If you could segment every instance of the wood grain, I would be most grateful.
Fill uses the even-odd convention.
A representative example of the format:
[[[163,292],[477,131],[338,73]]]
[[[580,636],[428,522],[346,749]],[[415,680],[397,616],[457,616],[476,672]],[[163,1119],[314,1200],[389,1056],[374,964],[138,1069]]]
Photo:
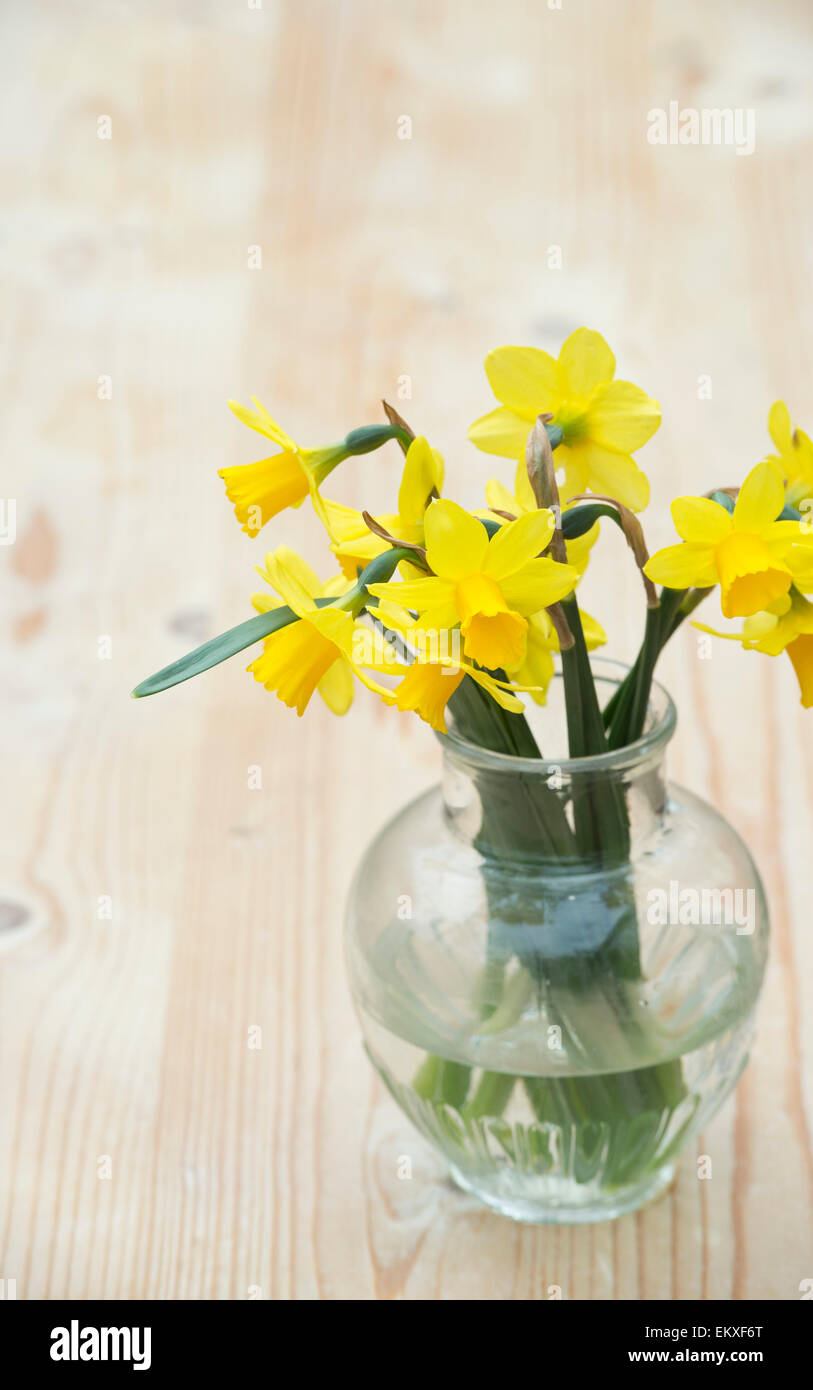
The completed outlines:
[[[668,1197],[636,1216],[592,1229],[521,1229],[482,1211],[453,1188],[366,1065],[343,974],[342,905],[361,848],[388,814],[438,775],[438,751],[426,731],[362,698],[341,724],[315,706],[301,723],[247,678],[239,660],[152,701],[128,700],[134,682],[244,615],[263,547],[238,532],[215,469],[258,456],[224,402],[257,394],[304,444],[321,444],[379,416],[379,399],[412,378],[403,413],[445,453],[452,493],[475,506],[495,465],[465,442],[466,425],[491,405],[481,359],[498,342],[534,342],[552,349],[580,322],[603,330],[625,375],[662,400],[664,427],[640,457],[653,485],[649,545],[670,539],[669,497],[735,481],[767,451],[766,410],[778,394],[813,429],[811,245],[813,124],[813,19],[807,4],[646,0],[475,3],[449,0],[140,4],[6,7],[0,49],[7,116],[4,146],[3,496],[18,499],[18,539],[0,551],[4,574],[0,1010],[2,1077],[0,1277],[17,1280],[17,1298],[534,1299],[796,1299],[813,1270],[810,1117],[813,1059],[809,869],[813,824],[813,720],[800,709],[792,669],[717,644],[704,662],[689,631],[669,650],[662,671],[680,706],[672,773],[718,805],[754,848],[772,903],[775,936],[755,1054],[742,1085],[696,1146],[713,1160],[713,1179],[699,1182],[690,1152]],[[646,113],[670,102],[756,110],[757,151],[649,145]],[[608,537],[588,577],[587,605],[610,629],[614,656],[633,654],[641,624],[639,588],[621,544]],[[396,446],[343,467],[334,495],[374,509],[390,502],[399,462]],[[325,569],[304,509],[264,533],[301,547]],[[399,1156],[413,1158],[413,1181],[398,1181]],[[98,116],[111,117],[112,139],[97,138]],[[698,398],[699,376],[711,376],[712,399]]]

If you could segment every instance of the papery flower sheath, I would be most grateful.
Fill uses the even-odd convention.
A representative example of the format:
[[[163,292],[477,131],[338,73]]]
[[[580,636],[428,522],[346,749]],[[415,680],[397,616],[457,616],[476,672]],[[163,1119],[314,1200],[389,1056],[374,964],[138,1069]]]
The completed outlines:
[[[581,327],[564,342],[557,359],[535,347],[499,347],[487,355],[485,366],[490,385],[501,405],[472,424],[468,437],[483,451],[517,459],[523,458],[528,433],[540,414],[548,414],[564,435],[555,455],[557,467],[564,466],[565,480],[560,490],[563,501],[590,489],[616,498],[634,511],[642,510],[649,501],[649,482],[632,458],[632,452],[647,442],[660,424],[660,405],[633,383],[615,379],[615,358],[601,334]]]
[[[767,608],[789,590],[795,573],[801,574],[810,564],[810,542],[802,532],[798,521],[777,521],[786,501],[781,472],[775,464],[767,460],[753,468],[742,485],[731,513],[720,503],[708,498],[687,496],[675,499],[671,508],[673,522],[684,543],[670,546],[655,553],[646,564],[645,572],[651,580],[674,589],[712,586],[720,582],[722,611],[726,617],[748,616]]]
[[[420,627],[435,630],[460,626],[466,656],[489,670],[519,665],[526,653],[527,616],[559,600],[574,589],[579,577],[576,568],[540,556],[553,534],[554,520],[552,512],[538,509],[503,527],[491,538],[482,522],[451,501],[434,501],[425,516],[426,556],[433,576],[408,582],[370,585],[370,591],[376,596],[392,600],[420,613]]]

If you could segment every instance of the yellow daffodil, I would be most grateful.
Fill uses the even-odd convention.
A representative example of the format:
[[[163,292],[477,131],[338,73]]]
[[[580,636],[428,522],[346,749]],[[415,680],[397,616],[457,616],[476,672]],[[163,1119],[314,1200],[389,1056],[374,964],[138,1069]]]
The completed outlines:
[[[335,466],[348,456],[348,451],[340,444],[321,449],[303,449],[292,440],[272,418],[256,398],[252,398],[257,409],[252,411],[234,401],[228,401],[233,413],[247,426],[270,439],[282,451],[252,464],[228,467],[218,471],[225,483],[227,496],[234,505],[235,515],[248,535],[255,536],[266,522],[286,508],[297,507],[310,495],[317,513],[325,520],[323,505],[319,493],[319,485]]]
[[[526,514],[500,529],[491,539],[483,523],[451,501],[441,500],[430,505],[425,518],[426,555],[433,576],[409,582],[371,585],[369,590],[378,597],[389,599],[419,613],[421,629],[439,631],[460,625],[466,656],[489,670],[520,665],[525,656],[529,615],[561,599],[574,588],[579,576],[575,567],[539,557],[553,534],[554,515],[545,509]]]
[[[516,695],[512,682],[499,680],[475,666],[459,652],[459,634],[458,630],[428,631],[416,627],[408,612],[399,605],[382,598],[375,612],[391,633],[398,633],[415,652],[415,659],[407,668],[398,684],[390,689],[368,679],[364,682],[389,705],[395,705],[400,711],[413,711],[439,732],[446,732],[445,713],[448,702],[467,674],[506,710],[521,713],[525,707]],[[403,653],[385,645],[383,651],[376,652],[359,630],[356,634],[354,653],[356,669],[364,667],[389,676],[400,674],[403,669]]]
[[[557,361],[545,351],[530,347],[500,347],[489,354],[485,362],[486,373],[500,407],[473,423],[468,436],[483,451],[522,460],[528,435],[540,413],[550,414],[564,434],[555,456],[556,465],[564,467],[563,501],[589,489],[618,499],[633,510],[642,510],[649,500],[649,483],[630,455],[650,438],[660,423],[660,405],[632,383],[614,380],[615,358],[599,333],[580,327],[564,342]]]
[[[803,536],[799,521],[776,521],[785,503],[782,475],[774,463],[766,461],[752,469],[739,492],[732,514],[717,501],[699,497],[680,497],[672,503],[672,517],[684,543],[664,548],[653,555],[644,568],[651,580],[675,589],[721,585],[722,611],[726,617],[748,616],[764,610],[788,591],[795,574],[811,569],[811,538]]]
[[[499,480],[491,479],[486,486],[486,497],[492,518],[500,522],[537,510],[537,506],[524,457],[516,466],[514,494]],[[587,567],[591,550],[599,535],[600,524],[597,520],[581,537],[567,541],[567,560],[583,575]]]
[[[693,625],[700,630],[728,640],[739,641],[745,649],[757,651],[774,657],[785,651],[792,662],[800,686],[802,706],[806,708],[813,707],[813,606],[797,589],[792,588],[789,595],[785,595],[774,604],[771,609],[746,618],[740,633],[723,633],[698,622]]]
[[[554,626],[546,611],[542,610],[529,618],[525,660],[515,669],[511,669],[510,674],[529,690],[537,704],[546,703],[547,690],[554,673],[554,654],[560,651],[559,639]],[[486,495],[492,517],[503,524],[509,524],[508,517],[516,518],[536,510],[536,502],[524,459],[517,464],[513,494],[496,478],[486,484]],[[582,577],[588,564],[591,549],[599,535],[599,522],[595,522],[584,535],[567,542],[567,559]],[[606,643],[606,634],[600,624],[582,609],[581,614],[582,626],[588,651]]]
[[[403,678],[392,692],[381,693],[385,703],[396,706],[400,711],[413,711],[438,732],[446,732],[445,710],[449,700],[467,675],[477,682],[499,705],[510,711],[522,713],[524,705],[504,684],[500,684],[486,673],[466,662],[456,663],[451,659],[434,661],[417,661],[410,666]]]
[[[788,485],[788,500],[795,504],[797,500],[813,493],[813,443],[804,431],[792,428],[788,406],[780,400],[771,405],[768,424],[770,434],[779,454],[769,456],[769,460],[779,466]]]
[[[262,654],[247,666],[255,679],[302,715],[315,689],[333,712],[340,715],[348,712],[353,696],[352,642],[355,625],[353,614],[336,606],[317,607],[315,599],[321,597],[340,598],[351,586],[344,576],[340,575],[322,585],[305,561],[285,545],[266,555],[265,568],[258,570],[280,597],[259,593],[252,595],[252,603],[258,612],[265,612],[286,603],[300,618],[265,638]]]
[[[442,489],[444,472],[443,460],[439,452],[431,448],[424,437],[418,437],[410,444],[406,457],[398,497],[398,512],[375,517],[384,530],[397,539],[422,546],[424,541],[423,520],[427,506],[433,495],[439,495]],[[361,513],[343,505],[324,499],[327,528],[332,541],[331,548],[340,562],[343,572],[351,578],[373,558],[387,549],[387,542],[369,530]]]

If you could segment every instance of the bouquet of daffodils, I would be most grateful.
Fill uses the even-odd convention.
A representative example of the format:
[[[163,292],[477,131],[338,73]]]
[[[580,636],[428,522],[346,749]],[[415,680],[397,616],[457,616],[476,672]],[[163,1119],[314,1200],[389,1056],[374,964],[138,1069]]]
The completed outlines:
[[[143,682],[133,692],[142,697],[173,686],[258,643],[263,645],[247,667],[253,678],[301,716],[317,691],[334,714],[347,712],[358,682],[371,697],[415,714],[443,735],[450,713],[456,733],[473,745],[523,760],[543,757],[526,716],[529,700],[544,705],[557,660],[561,666],[570,759],[587,759],[635,744],[647,729],[653,673],[662,649],[689,615],[718,585],[723,615],[743,625],[725,636],[772,657],[786,651],[798,676],[803,706],[813,705],[813,496],[813,446],[779,401],[770,410],[769,429],[776,450],[752,468],[740,486],[675,499],[671,510],[680,541],[649,557],[639,516],[648,503],[649,485],[633,456],[660,425],[659,405],[637,386],[615,377],[615,358],[600,334],[582,327],[568,338],[556,359],[535,347],[501,347],[486,357],[486,375],[499,404],[470,427],[469,437],[479,449],[513,461],[513,483],[495,478],[465,507],[445,496],[442,455],[385,403],[386,424],[355,428],[339,443],[316,449],[299,447],[256,400],[254,410],[230,403],[239,420],[272,443],[274,452],[259,461],[222,470],[227,495],[247,536],[254,537],[286,508],[310,502],[333,558],[333,573],[324,582],[285,544],[270,550],[258,572],[269,588],[251,596],[256,614]],[[477,836],[487,920],[485,964],[473,1006],[483,1038],[511,1029],[533,989],[549,1018],[558,998],[599,1000],[595,1075],[529,1074],[477,1069],[428,1044],[402,1104],[458,1161],[477,1123],[498,1124],[501,1153],[518,1162],[519,1148],[500,1118],[514,1095],[527,1094],[537,1127],[527,1152],[543,1170],[556,1162],[541,1131],[561,1133],[561,1152],[576,1152],[597,1132],[608,1136],[603,1182],[613,1189],[663,1164],[691,1125],[697,1102],[679,1056],[658,1054],[640,1008],[644,975],[631,853],[629,808],[620,778],[573,775],[563,795],[542,776],[493,777],[486,761],[477,776],[481,815]],[[620,528],[643,580],[642,641],[635,661],[602,709],[588,653],[606,641],[600,622],[582,610],[576,594],[604,520]],[[329,475],[347,458],[376,450],[394,440],[405,456],[394,510],[381,516],[339,505],[323,493]],[[604,1030],[625,1042],[630,1070],[619,1071],[602,1064]],[[581,1046],[572,1011],[560,1010],[566,1053]],[[554,950],[538,924],[557,914],[561,943]],[[516,865],[531,865],[525,888]]]
[[[385,403],[387,423],[353,429],[342,442],[313,450],[297,445],[255,399],[253,411],[230,401],[235,416],[274,445],[276,452],[256,462],[221,470],[227,495],[246,534],[254,538],[276,515],[309,499],[338,570],[322,583],[302,558],[283,544],[268,552],[258,572],[270,589],[251,596],[257,614],[144,681],[132,693],[140,697],[168,688],[262,641],[262,650],[246,669],[301,716],[316,690],[336,715],[348,711],[357,681],[385,703],[416,713],[436,730],[445,732],[447,707],[466,736],[497,751],[541,757],[524,715],[523,695],[543,705],[558,655],[562,664],[571,758],[617,749],[637,740],[644,729],[655,663],[669,638],[718,584],[723,615],[744,620],[740,631],[720,634],[772,657],[786,651],[798,676],[804,706],[813,700],[813,525],[813,445],[779,401],[770,409],[769,429],[776,450],[753,468],[741,485],[674,500],[671,513],[681,541],[649,557],[638,515],[648,504],[649,483],[632,456],[660,425],[659,404],[638,387],[615,377],[615,357],[599,333],[582,327],[565,340],[557,359],[535,347],[501,347],[486,357],[486,375],[499,405],[470,426],[469,437],[479,449],[516,461],[513,488],[496,478],[487,485],[483,509],[469,510],[443,495],[442,455]],[[642,576],[647,608],[638,658],[605,710],[600,710],[587,653],[607,640],[599,623],[580,608],[577,593],[603,518],[621,527]],[[332,502],[322,492],[329,474],[347,458],[376,450],[395,439],[405,455],[395,511],[377,516]]]

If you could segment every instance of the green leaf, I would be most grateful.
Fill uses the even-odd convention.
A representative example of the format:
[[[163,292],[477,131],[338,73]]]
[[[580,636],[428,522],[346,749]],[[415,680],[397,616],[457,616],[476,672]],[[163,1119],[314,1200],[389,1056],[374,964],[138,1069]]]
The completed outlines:
[[[216,665],[295,620],[297,616],[290,608],[284,606],[251,618],[212,639],[185,656],[167,666],[135,687],[131,694],[136,698],[152,695],[195,676]]]
[[[222,662],[249,646],[298,619],[298,615],[285,605],[249,619],[221,634],[139,684],[132,692],[134,699],[157,693],[193,677]],[[386,582],[402,560],[415,561],[414,553],[399,546],[374,557],[360,574],[356,586],[339,600],[328,597],[316,598],[316,605],[321,608],[340,602],[351,611],[358,612],[367,597],[366,585],[375,582]],[[357,606],[352,605],[354,599],[358,600]]]

